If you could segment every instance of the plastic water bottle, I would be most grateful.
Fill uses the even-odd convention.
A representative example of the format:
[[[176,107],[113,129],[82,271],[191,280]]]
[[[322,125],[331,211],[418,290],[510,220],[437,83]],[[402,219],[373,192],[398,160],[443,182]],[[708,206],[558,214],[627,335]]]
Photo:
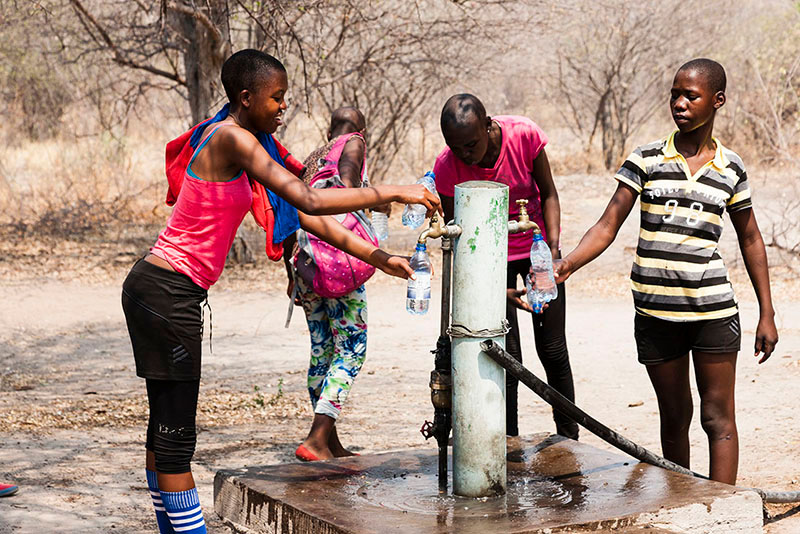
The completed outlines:
[[[381,242],[385,241],[389,236],[388,217],[386,214],[378,211],[372,211],[371,216],[371,222],[377,238]]]
[[[558,291],[554,276],[552,258],[552,254],[541,233],[535,232],[530,254],[530,258],[532,267],[532,276],[526,280],[526,289],[528,289],[528,296],[529,304],[535,313],[541,313],[544,304],[557,298]]]
[[[429,307],[431,290],[431,265],[424,242],[416,244],[416,250],[409,263],[414,272],[415,279],[408,278],[406,309],[410,314],[421,315],[427,313]]]
[[[426,211],[425,205],[417,204],[406,205],[402,215],[402,224],[412,229],[415,229],[422,225],[425,219]],[[424,176],[416,182],[423,185],[432,193],[436,194],[435,179],[434,173],[430,171],[427,171]]]

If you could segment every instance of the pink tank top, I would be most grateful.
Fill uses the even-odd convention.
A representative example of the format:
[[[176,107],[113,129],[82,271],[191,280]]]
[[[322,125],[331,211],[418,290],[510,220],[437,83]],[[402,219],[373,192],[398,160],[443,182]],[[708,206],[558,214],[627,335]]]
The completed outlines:
[[[232,180],[224,182],[211,182],[200,179],[190,168],[194,160],[210,139],[222,125],[218,125],[205,139],[196,150],[187,168],[182,187],[167,223],[150,252],[168,262],[176,271],[186,275],[201,288],[208,289],[217,281],[224,267],[227,255],[231,247],[237,230],[252,204],[252,190],[246,175],[241,171]]]

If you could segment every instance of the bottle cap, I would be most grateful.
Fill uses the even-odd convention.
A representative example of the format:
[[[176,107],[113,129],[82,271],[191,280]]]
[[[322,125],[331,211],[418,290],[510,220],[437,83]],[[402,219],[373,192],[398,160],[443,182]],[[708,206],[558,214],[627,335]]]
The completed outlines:
[[[424,243],[419,243],[419,241],[416,245],[416,251],[425,251],[426,249],[426,244]]]
[[[534,232],[533,239],[535,241],[540,241],[544,240],[543,236],[541,232]]]

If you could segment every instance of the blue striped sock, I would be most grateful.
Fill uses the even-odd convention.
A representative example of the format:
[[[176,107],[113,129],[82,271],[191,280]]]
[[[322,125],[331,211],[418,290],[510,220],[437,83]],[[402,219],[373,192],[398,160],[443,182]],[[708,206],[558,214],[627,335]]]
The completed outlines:
[[[160,534],[174,534],[174,531],[166,514],[166,511],[163,505],[160,492],[158,488],[156,471],[146,470],[147,485],[153,502]]]
[[[180,492],[168,492],[162,491],[161,495],[164,506],[175,533],[186,534],[205,534],[207,532],[196,488],[190,488],[192,489]]]

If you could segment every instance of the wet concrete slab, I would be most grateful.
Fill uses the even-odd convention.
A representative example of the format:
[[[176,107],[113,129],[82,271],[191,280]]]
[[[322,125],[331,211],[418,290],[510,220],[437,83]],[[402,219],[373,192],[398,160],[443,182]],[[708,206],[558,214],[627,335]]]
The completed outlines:
[[[280,534],[350,534],[387,533],[484,534],[495,533],[528,534],[615,532],[619,534],[695,533],[712,534],[760,534],[762,530],[762,509],[760,496],[749,490],[677,474],[571,440],[545,434],[508,440],[508,494],[492,499],[471,499],[437,493],[436,451],[432,449],[374,454],[323,462],[297,463],[221,471],[215,476],[215,512],[241,532]]]

